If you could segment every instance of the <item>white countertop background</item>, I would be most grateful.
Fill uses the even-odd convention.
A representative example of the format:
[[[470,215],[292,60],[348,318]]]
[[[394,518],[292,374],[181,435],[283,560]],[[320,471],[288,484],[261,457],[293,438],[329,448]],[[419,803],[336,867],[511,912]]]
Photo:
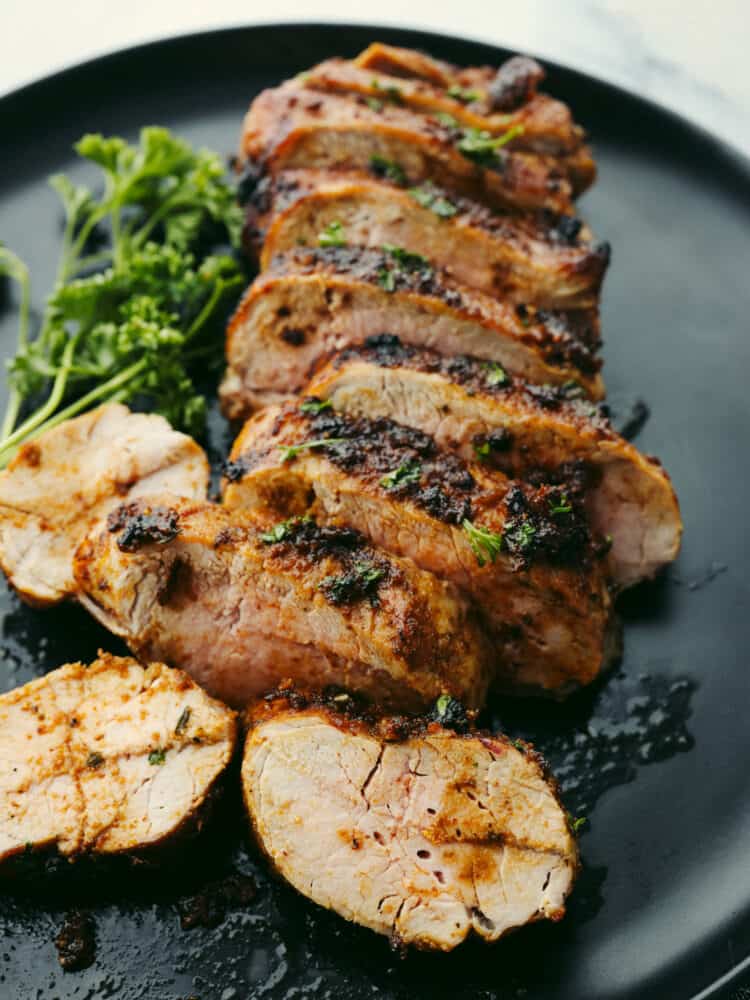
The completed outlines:
[[[493,0],[378,0],[366,6],[349,0],[275,0],[265,3],[246,0],[129,0],[0,0],[0,95],[46,74],[88,58],[148,40],[228,25],[296,21],[379,23],[427,29],[493,42],[573,66],[647,96],[693,120],[750,156],[750,0],[521,0],[514,3]]]

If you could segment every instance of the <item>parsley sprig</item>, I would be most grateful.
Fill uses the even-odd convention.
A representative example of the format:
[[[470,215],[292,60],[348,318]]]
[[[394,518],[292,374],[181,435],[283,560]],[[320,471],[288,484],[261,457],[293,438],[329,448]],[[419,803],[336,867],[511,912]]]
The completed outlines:
[[[482,165],[492,167],[500,163],[499,150],[523,132],[523,125],[516,125],[501,135],[494,136],[486,130],[473,128],[464,128],[457,144],[458,150],[465,156]]]
[[[227,306],[227,293],[244,281],[233,256],[208,254],[205,247],[221,244],[239,245],[242,217],[219,156],[206,150],[197,151],[162,127],[144,128],[136,145],[121,138],[87,134],[74,146],[80,157],[99,168],[104,183],[100,195],[60,174],[49,178],[64,207],[65,223],[55,285],[48,297],[39,330],[31,337],[29,270],[13,252],[0,246],[0,272],[16,281],[21,292],[16,353],[8,365],[10,396],[0,428],[0,466],[5,466],[20,445],[61,422],[103,402],[143,399],[177,426],[197,434],[203,427],[206,400],[197,390],[190,372],[196,360],[220,354],[219,342],[208,336],[213,322]]]

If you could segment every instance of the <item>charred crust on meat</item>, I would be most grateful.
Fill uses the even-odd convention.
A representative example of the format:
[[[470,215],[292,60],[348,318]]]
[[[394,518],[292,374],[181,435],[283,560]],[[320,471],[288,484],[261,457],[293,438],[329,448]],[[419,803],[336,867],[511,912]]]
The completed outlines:
[[[303,330],[295,328],[284,328],[280,335],[282,340],[293,347],[299,347],[305,344],[306,337],[305,333]]]
[[[531,57],[518,55],[511,58],[501,65],[489,88],[489,94],[492,110],[506,112],[515,110],[530,100],[536,92],[539,84],[545,77],[545,72],[542,66]]]
[[[180,529],[178,512],[170,508],[158,506],[152,507],[141,500],[136,500],[130,503],[121,505],[109,514],[107,521],[107,528],[110,533],[121,532],[117,540],[117,547],[124,552],[133,552],[146,545],[153,544],[164,545],[173,540],[179,533]]]
[[[514,484],[509,489],[504,500],[506,515],[502,535],[502,545],[518,568],[525,568],[537,560],[564,565],[580,564],[594,554],[587,519],[578,498],[559,487],[541,486],[533,492]]]
[[[66,971],[78,971],[88,967],[94,962],[96,947],[95,926],[91,915],[80,910],[76,909],[67,913],[63,923],[54,941],[60,965]]]

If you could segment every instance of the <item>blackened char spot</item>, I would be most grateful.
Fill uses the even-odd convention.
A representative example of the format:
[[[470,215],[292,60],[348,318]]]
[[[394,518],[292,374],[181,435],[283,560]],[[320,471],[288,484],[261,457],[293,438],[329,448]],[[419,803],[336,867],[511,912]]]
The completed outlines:
[[[281,334],[281,338],[288,344],[291,346],[296,347],[302,346],[305,342],[306,337],[304,331],[296,328],[284,328]]]
[[[96,943],[94,922],[90,915],[79,910],[72,910],[66,916],[62,926],[54,941],[60,964],[65,971],[74,971],[84,969],[90,966],[94,960]]]
[[[153,544],[165,544],[173,540],[180,531],[178,512],[174,509],[158,506],[152,507],[141,500],[137,500],[130,503],[121,505],[110,514],[107,520],[107,527],[110,532],[122,532],[117,540],[118,548],[124,552],[132,552],[144,545]]]

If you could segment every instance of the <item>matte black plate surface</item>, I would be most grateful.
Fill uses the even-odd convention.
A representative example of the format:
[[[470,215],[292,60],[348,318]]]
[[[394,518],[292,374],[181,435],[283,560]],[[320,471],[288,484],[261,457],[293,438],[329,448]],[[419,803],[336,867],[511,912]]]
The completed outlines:
[[[709,989],[750,954],[750,675],[746,660],[750,643],[748,445],[750,175],[747,166],[710,138],[653,105],[568,70],[550,68],[548,90],[569,102],[593,137],[601,178],[580,206],[597,233],[613,242],[614,256],[604,295],[605,373],[616,411],[638,395],[647,400],[653,413],[637,443],[660,456],[675,479],[687,528],[683,556],[666,577],[625,601],[626,653],[621,672],[564,707],[506,703],[493,706],[495,721],[536,739],[559,775],[570,811],[590,817],[581,841],[586,869],[565,922],[526,930],[490,949],[472,945],[451,956],[395,956],[385,941],[322,913],[273,880],[243,841],[233,796],[208,837],[168,875],[53,876],[33,896],[17,891],[0,898],[0,996],[9,1000],[116,997],[125,1000],[288,998],[526,998],[530,1000],[683,1000]],[[166,124],[190,139],[230,153],[236,144],[242,114],[255,93],[332,54],[352,55],[374,39],[420,47],[458,63],[499,63],[506,54],[487,46],[405,31],[308,25],[233,30],[160,43],[83,65],[1,100],[0,237],[30,262],[38,306],[52,281],[59,234],[57,199],[44,183],[48,173],[71,169],[73,141],[86,130],[135,135],[141,124]],[[3,595],[1,689],[10,688],[69,659],[85,658],[114,642],[73,609],[34,613]],[[180,930],[175,903],[179,896],[232,869],[256,872],[261,890],[255,903],[235,908],[214,930]],[[66,907],[80,898],[90,905],[97,924],[98,961],[85,972],[63,974],[51,943]],[[214,456],[227,452],[228,434],[214,412],[211,443]],[[10,351],[15,320],[6,308],[0,328],[0,351]]]

